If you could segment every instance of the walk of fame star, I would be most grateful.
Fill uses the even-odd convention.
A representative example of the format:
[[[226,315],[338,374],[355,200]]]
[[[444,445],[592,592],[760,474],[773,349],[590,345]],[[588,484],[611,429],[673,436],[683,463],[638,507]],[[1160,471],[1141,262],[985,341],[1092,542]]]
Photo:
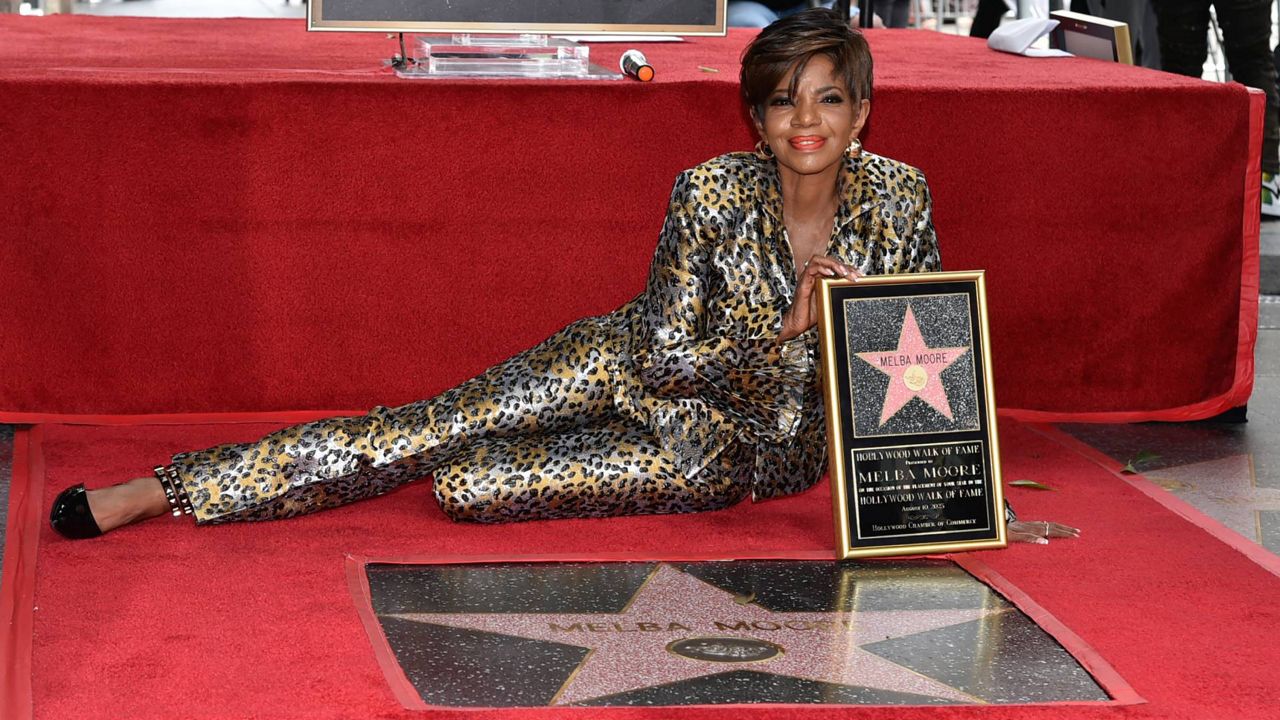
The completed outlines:
[[[1003,611],[983,608],[847,612],[776,612],[754,605],[666,564],[659,564],[621,613],[399,613],[387,617],[589,648],[589,652],[560,688],[550,704],[567,705],[738,669],[847,686],[857,686],[913,694],[927,700],[966,704],[981,701],[954,688],[864,650],[862,646],[972,621]],[[716,638],[740,638],[760,646],[771,645],[782,651],[751,654],[741,661],[705,660],[671,651],[682,643],[713,647]]]
[[[941,372],[961,358],[971,348],[965,347],[950,347],[930,348],[924,341],[912,309],[908,303],[896,349],[892,350],[856,353],[857,357],[888,376],[889,380],[879,421],[881,427],[913,398],[919,398],[949,420],[954,420],[949,401],[941,380]]]

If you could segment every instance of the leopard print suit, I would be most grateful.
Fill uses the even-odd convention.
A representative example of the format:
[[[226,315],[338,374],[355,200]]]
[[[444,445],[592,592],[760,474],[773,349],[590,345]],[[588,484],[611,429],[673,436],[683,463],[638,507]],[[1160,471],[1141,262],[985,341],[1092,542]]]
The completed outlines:
[[[575,322],[546,341],[431,399],[395,408],[377,407],[363,417],[339,417],[288,427],[249,444],[225,445],[175,456],[169,469],[190,500],[198,523],[283,518],[380,494],[410,480],[431,474],[440,507],[453,519],[486,522],[708,510],[726,507],[746,497],[764,498],[795,493],[815,484],[826,468],[825,420],[815,360],[817,339],[813,330],[779,346],[775,341],[796,286],[796,271],[786,235],[776,164],[749,153],[733,153],[713,159],[681,174],[675,183],[645,292],[612,313]],[[940,268],[928,189],[919,170],[867,152],[845,161],[838,188],[842,198],[826,253],[869,274],[931,271]]]

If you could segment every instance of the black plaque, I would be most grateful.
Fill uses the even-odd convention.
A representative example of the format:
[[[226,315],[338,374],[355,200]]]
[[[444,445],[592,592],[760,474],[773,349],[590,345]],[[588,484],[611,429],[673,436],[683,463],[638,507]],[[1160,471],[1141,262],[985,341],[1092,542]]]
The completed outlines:
[[[1005,533],[994,400],[987,343],[984,276],[979,272],[865,277],[856,281],[824,280],[819,291],[830,466],[837,534],[842,557],[904,555],[1004,547]]]
[[[451,33],[659,34],[702,35],[723,35],[725,31],[725,0],[465,0],[312,0],[309,6],[309,28],[315,30],[355,30]]]

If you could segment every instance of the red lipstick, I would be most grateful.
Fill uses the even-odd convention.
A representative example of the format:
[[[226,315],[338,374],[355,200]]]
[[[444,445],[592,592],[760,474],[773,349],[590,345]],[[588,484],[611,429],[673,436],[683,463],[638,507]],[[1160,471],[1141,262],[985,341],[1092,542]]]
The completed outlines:
[[[826,141],[822,136],[797,136],[789,139],[791,146],[797,150],[804,152],[815,151],[824,146]]]

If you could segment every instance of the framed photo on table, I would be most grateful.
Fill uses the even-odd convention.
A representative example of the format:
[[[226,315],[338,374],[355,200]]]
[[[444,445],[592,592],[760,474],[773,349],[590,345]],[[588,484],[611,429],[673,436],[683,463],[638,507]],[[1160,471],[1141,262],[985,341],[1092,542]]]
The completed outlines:
[[[538,0],[534,2],[514,2],[510,0],[364,0],[309,0],[308,13],[308,30],[394,32],[452,34],[473,33],[603,35],[725,35],[727,19],[726,0],[629,0],[625,2],[584,2],[580,0]]]
[[[1006,543],[996,419],[988,343],[984,274],[977,271],[877,276],[855,280],[823,279],[819,288],[822,364],[828,433],[829,464],[837,536],[841,558],[910,555],[1003,547]]]
[[[1067,11],[1058,10],[1050,13],[1050,17],[1060,23],[1050,33],[1050,47],[1067,51],[1073,55],[1133,65],[1133,54],[1128,23]]]

